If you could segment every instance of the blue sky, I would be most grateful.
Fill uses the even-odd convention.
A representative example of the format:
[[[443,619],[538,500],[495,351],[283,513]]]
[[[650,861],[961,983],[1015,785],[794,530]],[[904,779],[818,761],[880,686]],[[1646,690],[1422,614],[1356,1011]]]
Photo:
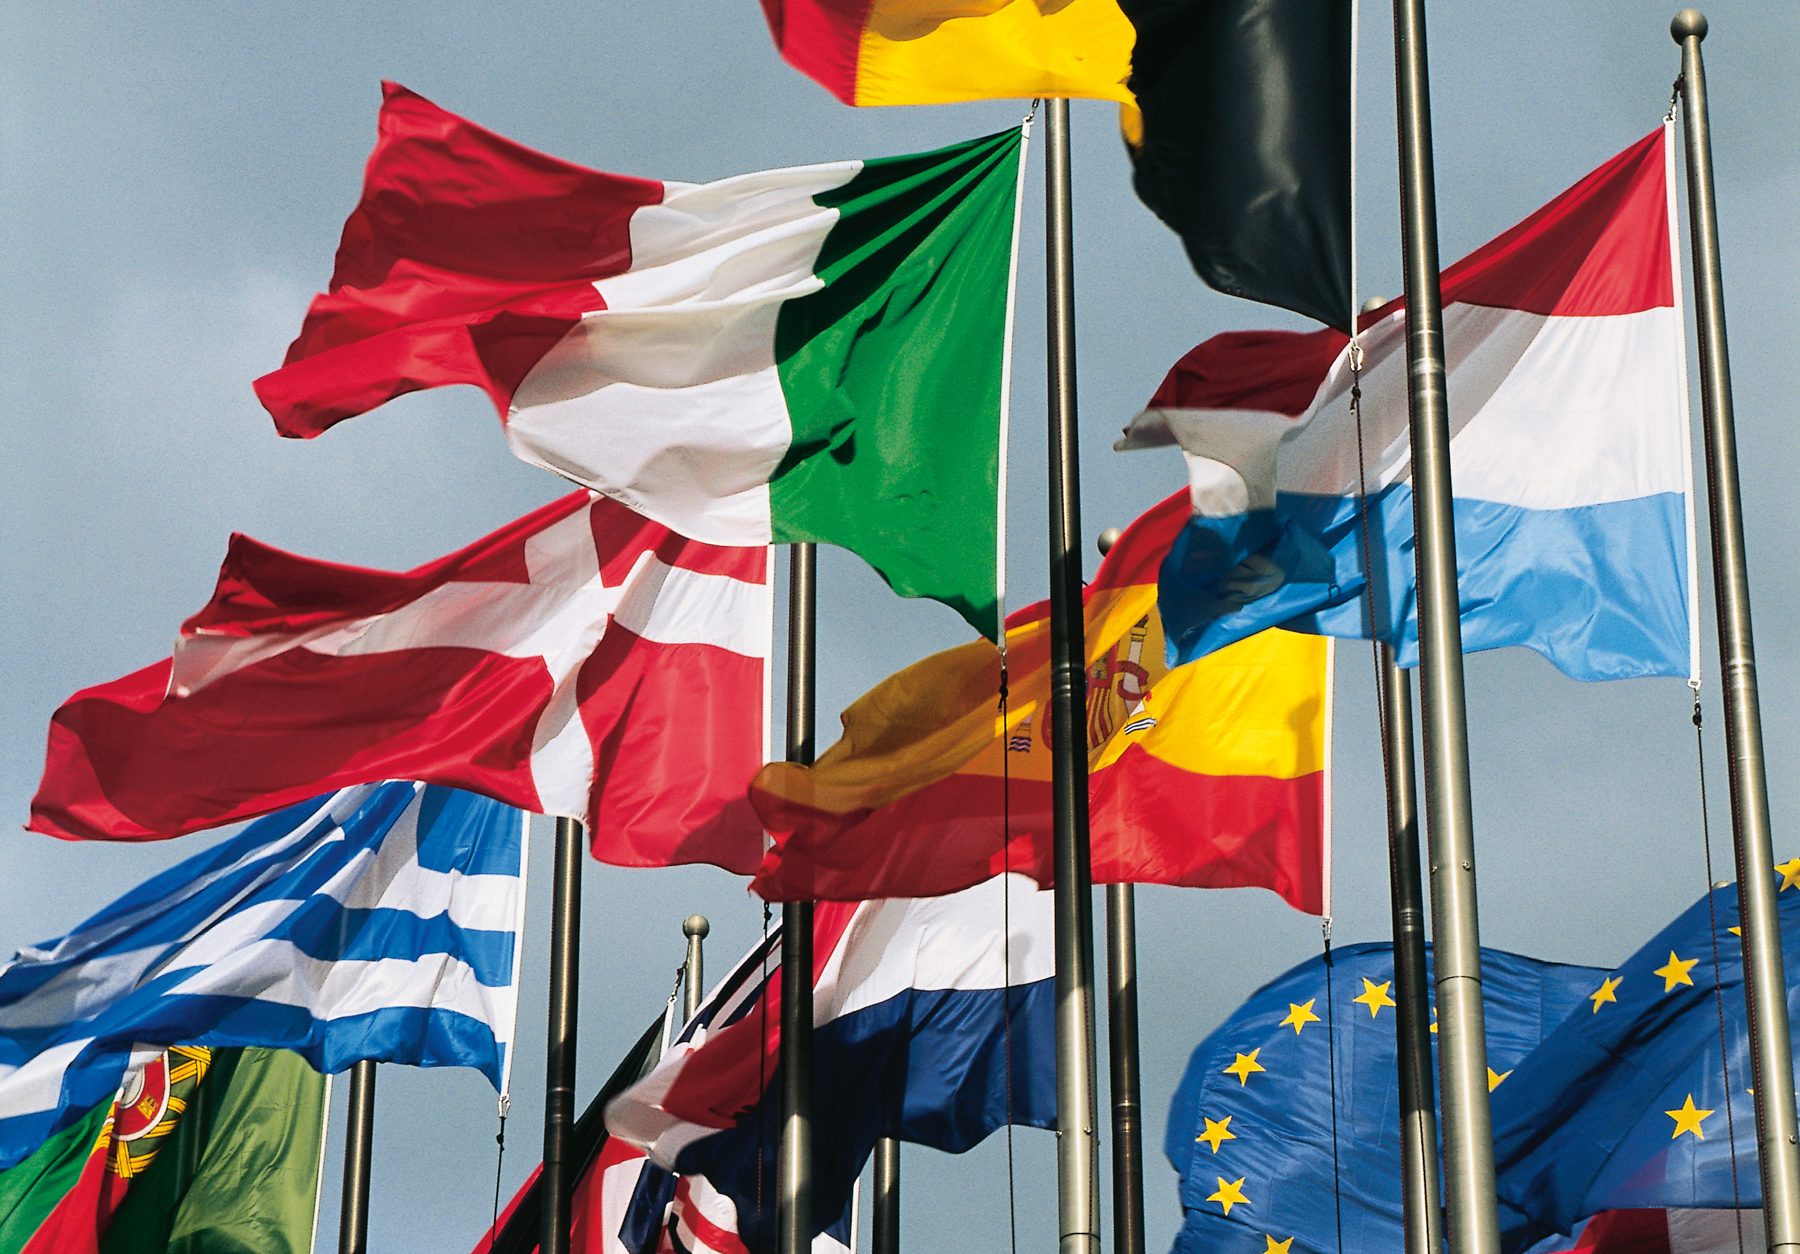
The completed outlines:
[[[8,611],[0,617],[0,808],[10,826],[24,821],[51,712],[68,694],[164,655],[180,621],[204,602],[231,530],[324,559],[401,569],[447,552],[562,492],[562,483],[511,458],[486,400],[471,389],[414,395],[307,443],[278,440],[249,383],[278,364],[312,293],[323,285],[372,140],[381,78],[393,78],[479,123],[565,158],[628,174],[697,181],[770,166],[921,150],[1016,122],[1022,102],[854,112],[778,61],[754,0],[665,0],[661,3],[110,4],[17,0],[0,18],[0,407],[0,553]],[[1484,941],[1539,957],[1605,966],[1623,959],[1705,886],[1688,692],[1678,679],[1581,686],[1517,650],[1472,657],[1467,668]],[[1800,853],[1795,835],[1800,642],[1791,572],[1800,561],[1791,414],[1799,389],[1800,9],[1748,2],[1715,7],[1706,44],[1776,851]],[[1430,28],[1442,252],[1448,262],[1500,231],[1658,124],[1678,62],[1666,6],[1439,5]],[[1124,523],[1183,482],[1173,450],[1114,455],[1109,442],[1181,352],[1219,330],[1301,324],[1289,315],[1211,293],[1192,276],[1173,237],[1132,197],[1111,106],[1079,101],[1074,110],[1083,530]],[[1265,893],[1144,889],[1140,895],[1149,1247],[1166,1249],[1180,1215],[1160,1144],[1167,1101],[1190,1049],[1253,988],[1318,948],[1318,926]],[[711,966],[718,973],[759,933],[761,908],[716,870],[624,871],[589,864],[585,883],[580,1087],[591,1092],[660,1005],[682,953],[681,918],[698,909],[712,918]],[[381,1069],[371,1246],[382,1251],[466,1249],[486,1222],[494,1176],[492,1093],[476,1074]],[[820,724],[886,673],[967,635],[942,606],[896,600],[856,561],[830,551],[822,558]],[[62,932],[103,901],[211,838],[144,846],[68,845],[14,830],[0,840],[0,952]],[[1367,651],[1341,650],[1335,747],[1338,938],[1387,936],[1385,841]],[[1010,492],[1011,604],[1044,594],[1041,166],[1034,155],[1022,253]],[[1389,13],[1373,4],[1361,12],[1358,229],[1363,295],[1393,295],[1399,279]],[[1006,1248],[1005,1146],[999,1138],[961,1158],[907,1151],[904,1225],[909,1248]],[[535,900],[504,1185],[512,1190],[538,1157],[546,891]],[[1017,1135],[1019,1239],[1038,1248],[1055,1237],[1051,1137]],[[1704,570],[1709,765],[1718,874],[1730,863],[1708,583]],[[539,840],[532,873],[548,888],[548,840]],[[320,1245],[336,1232],[328,1199]]]

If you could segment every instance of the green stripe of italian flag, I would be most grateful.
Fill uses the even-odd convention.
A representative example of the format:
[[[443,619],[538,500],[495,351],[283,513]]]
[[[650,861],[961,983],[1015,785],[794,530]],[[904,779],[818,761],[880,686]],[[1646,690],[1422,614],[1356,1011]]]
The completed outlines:
[[[637,207],[629,219],[629,268],[593,283],[605,307],[588,313],[525,373],[512,394],[506,418],[508,439],[520,457],[614,497],[691,538],[719,545],[813,542],[837,544],[861,555],[899,594],[943,600],[989,638],[998,638],[1003,580],[1003,466],[1010,335],[1025,135],[1022,127],[925,154],[766,171],[704,184],[664,183],[661,202]]]

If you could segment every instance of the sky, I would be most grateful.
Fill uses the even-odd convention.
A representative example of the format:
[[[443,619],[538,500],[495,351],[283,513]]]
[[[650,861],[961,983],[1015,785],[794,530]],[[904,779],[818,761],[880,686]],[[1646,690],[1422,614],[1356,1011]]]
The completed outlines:
[[[277,439],[249,384],[281,362],[356,198],[385,77],[501,133],[569,160],[630,175],[700,181],[768,167],[923,150],[1016,123],[1025,102],[852,111],[778,60],[754,0],[289,5],[12,0],[0,18],[0,443],[0,954],[62,933],[119,892],[218,839],[216,833],[145,845],[66,844],[22,831],[52,711],[70,694],[166,656],[179,622],[205,602],[232,530],[318,558],[400,570],[449,552],[565,491],[562,482],[511,457],[487,400],[471,388],[411,395],[307,443]],[[1609,966],[1624,958],[1706,887],[1689,690],[1676,678],[1580,685],[1521,649],[1469,657],[1468,703],[1483,943],[1545,959]],[[1778,858],[1799,853],[1800,633],[1790,572],[1800,563],[1800,502],[1789,422],[1799,388],[1800,8],[1776,1],[1712,7],[1707,61],[1764,733]],[[1446,264],[1501,231],[1659,124],[1679,62],[1666,6],[1631,0],[1586,5],[1437,5],[1429,26],[1441,253]],[[1110,441],[1183,351],[1221,330],[1305,326],[1293,315],[1215,294],[1194,278],[1174,237],[1134,199],[1111,105],[1076,101],[1073,112],[1082,530],[1122,525],[1184,482],[1174,450],[1113,454]],[[1168,1101],[1191,1049],[1253,990],[1319,948],[1319,924],[1264,892],[1138,890],[1148,1248],[1167,1249],[1180,1219],[1173,1173],[1160,1152]],[[740,879],[706,868],[630,872],[588,863],[583,884],[579,1089],[588,1096],[661,1006],[683,953],[680,920],[696,910],[710,917],[709,968],[718,975],[759,935],[763,913]],[[394,1252],[467,1249],[488,1221],[495,1180],[495,1095],[476,1072],[382,1067],[379,1078],[370,1248]],[[891,671],[968,636],[944,606],[897,600],[855,559],[828,549],[821,554],[819,706],[823,745],[836,712]],[[1336,940],[1389,935],[1380,761],[1367,647],[1340,649],[1333,753]],[[1033,152],[1021,253],[1009,494],[1010,605],[1046,594],[1041,152]],[[1369,3],[1359,13],[1357,246],[1362,295],[1393,296],[1400,277],[1389,10]],[[957,1158],[909,1146],[903,1156],[903,1239],[909,1249],[1006,1250],[1010,1241],[1005,1137]],[[510,1195],[539,1156],[550,840],[539,821],[503,1190]],[[1027,1129],[1014,1136],[1017,1242],[1036,1249],[1056,1239],[1053,1137]],[[1731,866],[1708,564],[1702,563],[1705,747],[1717,878]],[[335,1241],[344,1091],[337,1086],[319,1248]]]

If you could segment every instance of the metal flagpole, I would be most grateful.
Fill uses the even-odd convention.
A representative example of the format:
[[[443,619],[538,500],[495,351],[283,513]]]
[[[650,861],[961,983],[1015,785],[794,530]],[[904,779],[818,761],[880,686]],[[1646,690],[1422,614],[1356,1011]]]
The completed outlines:
[[[873,1159],[872,1222],[871,1254],[900,1254],[900,1142],[893,1137],[882,1137],[876,1141]]]
[[[1442,1244],[1435,1105],[1431,1073],[1429,1002],[1425,955],[1425,916],[1418,841],[1410,678],[1398,665],[1392,646],[1384,642],[1377,645],[1382,678],[1382,727],[1388,813],[1390,883],[1398,1027],[1398,1077],[1400,1101],[1405,1254],[1439,1254]]]
[[[701,1003],[704,977],[702,943],[710,931],[710,923],[704,915],[692,914],[684,921],[682,931],[688,942],[684,973],[684,1021],[692,1020]]]
[[[1144,1220],[1138,1017],[1135,933],[1135,899],[1134,884],[1107,885],[1108,1026],[1113,1143],[1112,1155],[1114,1243],[1117,1254],[1144,1254]],[[1123,534],[1115,526],[1100,533],[1096,544],[1103,557]]]
[[[350,1073],[344,1159],[344,1177],[338,1247],[340,1254],[366,1254],[371,1170],[376,1068],[375,1061],[365,1059],[354,1064]]]
[[[1085,729],[1084,646],[1081,587],[1078,449],[1076,424],[1072,219],[1068,101],[1062,98],[1048,102],[1046,143],[1051,645],[1051,722],[1053,765],[1056,997],[1057,1144],[1060,1254],[1098,1254],[1097,1131],[1093,991],[1093,934]]]
[[[778,1164],[779,1254],[810,1254],[813,1233],[811,1091],[813,1002],[812,973],[813,903],[796,902],[783,905],[780,1056],[782,1117]],[[788,638],[787,761],[810,765],[814,757],[814,703],[816,644],[816,547],[809,542],[790,546],[790,616]]]
[[[1107,887],[1108,1010],[1112,1122],[1113,1232],[1117,1254],[1144,1254],[1144,1218],[1139,1070],[1138,1013],[1136,973],[1134,885],[1110,883]]]
[[[1771,1252],[1800,1246],[1800,1151],[1780,924],[1771,872],[1773,854],[1751,621],[1704,70],[1700,45],[1709,27],[1703,14],[1688,8],[1674,17],[1670,33],[1682,50],[1683,111],[1692,259],[1699,336],[1708,492],[1738,888],[1767,1243]]]
[[[1444,1187],[1449,1248],[1456,1254],[1498,1254],[1499,1245],[1481,983],[1474,841],[1449,453],[1449,419],[1435,209],[1424,0],[1395,0],[1395,45],[1415,533],[1421,694],[1443,1118]]]
[[[541,1175],[544,1202],[540,1240],[541,1254],[569,1254],[572,1194],[575,1181],[571,1146],[575,1116],[576,1044],[581,871],[583,854],[581,825],[570,818],[557,818],[552,898],[543,1157]]]
[[[1441,1254],[1442,1222],[1435,1095],[1430,1066],[1430,1003],[1425,951],[1426,925],[1419,850],[1410,675],[1399,667],[1391,644],[1377,642],[1376,659],[1388,825],[1391,917],[1397,1009],[1397,1064],[1400,1112],[1404,1248],[1407,1254]],[[1361,311],[1366,314],[1386,303],[1378,297],[1366,301]]]

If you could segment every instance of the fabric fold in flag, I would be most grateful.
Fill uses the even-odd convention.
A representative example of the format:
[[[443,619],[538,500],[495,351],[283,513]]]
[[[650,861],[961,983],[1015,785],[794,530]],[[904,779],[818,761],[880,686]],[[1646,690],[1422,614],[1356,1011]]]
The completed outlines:
[[[114,1144],[114,1101],[110,1095],[87,1112],[84,1118],[43,1141],[28,1157],[0,1173],[0,1249],[10,1254],[98,1254],[98,1238],[104,1218],[110,1215],[118,1180],[108,1171],[110,1154]]]
[[[316,298],[282,368],[256,381],[257,393],[283,435],[308,437],[406,392],[461,383],[482,387],[498,409],[511,447],[522,459],[589,487],[694,540],[723,547],[815,541],[843,546],[867,560],[899,594],[942,600],[990,638],[998,635],[998,466],[1023,139],[1019,128],[923,154],[768,171],[697,184],[625,178],[569,164],[512,143],[389,83],[359,205],[345,226],[329,291]]]
[[[1351,242],[1352,4],[1347,0],[1119,0],[1137,28],[1129,85],[1136,101],[1122,106],[1122,126],[1132,158],[1134,187],[1143,203],[1180,236],[1196,274],[1218,291],[1288,309],[1347,332],[1352,315]]]
[[[308,1254],[313,1249],[326,1110],[326,1081],[299,1056],[289,1051],[247,1048],[212,1051],[210,1063],[183,1111],[169,1101],[167,1144],[134,1169],[127,1192],[106,1223],[99,1254],[195,1254],[202,1251]],[[128,1104],[120,1101],[122,1121]]]
[[[313,1245],[325,1114],[326,1082],[301,1059],[286,1051],[178,1046],[143,1060],[126,1075],[123,1087],[0,1176],[0,1254],[191,1254],[196,1251],[256,1251],[260,1254],[306,1254]]]
[[[1458,571],[1464,650],[1526,645],[1574,678],[1589,680],[1692,673],[1691,472],[1684,345],[1670,229],[1671,157],[1666,126],[1616,157],[1536,213],[1448,269],[1442,278]],[[1178,444],[1188,457],[1194,515],[1163,566],[1159,603],[1174,660],[1188,661],[1271,626],[1392,642],[1404,666],[1416,665],[1417,635],[1404,309],[1398,300],[1362,319],[1360,371],[1338,331],[1233,333],[1209,339],[1181,360],[1115,448]],[[1352,388],[1360,388],[1360,421],[1351,409]]]
[[[1521,1064],[1516,1088],[1495,1093],[1493,1111],[1498,1196],[1506,1250],[1517,1250],[1602,1211],[1641,1208],[1713,1210],[1761,1206],[1752,1073],[1736,886],[1730,883],[1698,901],[1612,972],[1600,972],[1582,1005]],[[1774,870],[1790,1014],[1800,1006],[1800,864],[1799,858]]]
[[[746,875],[755,869],[764,840],[743,788],[765,756],[765,704],[772,617],[766,547],[715,547],[686,539],[612,501],[581,490],[549,504],[450,556],[403,574],[361,569],[300,558],[234,535],[211,602],[183,625],[172,659],[73,696],[53,716],[44,778],[32,805],[30,829],[70,839],[159,839],[252,817],[336,788],[399,776],[476,791],[522,809],[587,823],[595,857],[631,867],[706,861]]]
[[[426,1066],[474,1066],[502,1089],[515,1022],[525,859],[522,815],[485,798],[416,783],[392,782],[348,789],[286,810],[147,881],[63,937],[23,950],[0,972],[0,1166],[10,1166],[112,1093],[143,1055],[173,1044],[292,1048],[318,1071],[333,1074],[362,1059]]]
[[[1173,1245],[1174,1254],[1266,1254],[1273,1248],[1297,1254],[1386,1254],[1406,1248],[1400,1154],[1401,1117],[1396,1072],[1397,1015],[1393,947],[1388,941],[1346,945],[1300,963],[1253,994],[1194,1049],[1171,1103],[1164,1151],[1178,1174],[1183,1221]],[[1578,1015],[1602,972],[1482,949],[1481,967],[1489,1083],[1497,1101],[1518,1083],[1518,1066],[1572,1009]]]
[[[1155,604],[1157,567],[1188,516],[1183,492],[1145,513],[1113,547],[1084,595],[1092,858],[1095,881],[1268,887],[1300,910],[1325,910],[1325,767],[1329,687],[1327,641],[1272,631],[1191,666],[1167,672]],[[886,680],[843,713],[844,736],[810,767],[780,762],[763,767],[752,784],[751,800],[774,841],[752,887],[768,900],[852,900],[951,893],[1012,869],[1051,885],[1051,766],[1048,735],[1049,613],[1044,603],[1020,611],[1008,620],[1008,706],[1000,713],[1000,659],[990,644],[975,643],[928,658]]]
[[[1670,1209],[1633,1209],[1602,1212],[1583,1226],[1578,1238],[1571,1244],[1567,1238],[1551,1238],[1533,1249],[1531,1254],[1740,1254],[1744,1251],[1767,1248],[1761,1210]]]
[[[877,1139],[885,1135],[951,1152],[963,1152],[1006,1123],[1049,1128],[1054,1122],[1052,897],[1011,876],[944,898],[819,905],[814,918],[814,1209],[816,1232],[844,1235],[854,1183]],[[774,1171],[780,1101],[780,953],[778,940],[754,949],[715,993],[658,1066],[607,1106],[607,1123],[614,1137],[641,1146],[664,1175],[641,1178],[632,1208],[655,1216],[675,1248],[766,1254],[776,1246]]]

